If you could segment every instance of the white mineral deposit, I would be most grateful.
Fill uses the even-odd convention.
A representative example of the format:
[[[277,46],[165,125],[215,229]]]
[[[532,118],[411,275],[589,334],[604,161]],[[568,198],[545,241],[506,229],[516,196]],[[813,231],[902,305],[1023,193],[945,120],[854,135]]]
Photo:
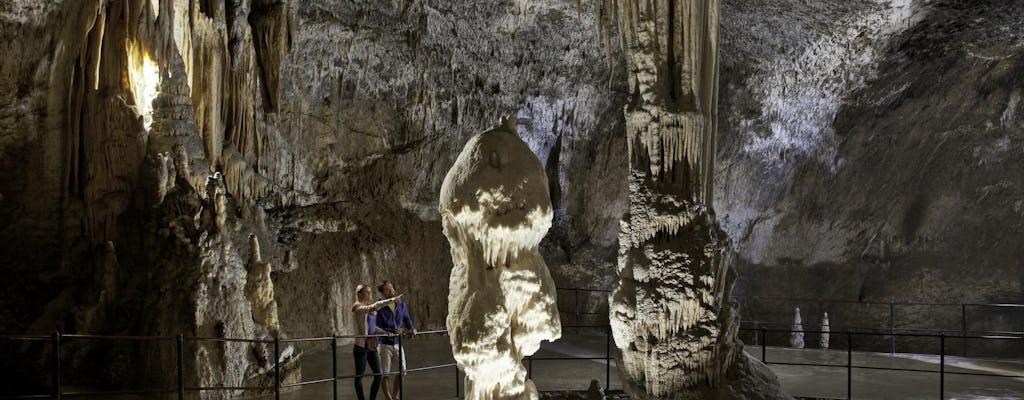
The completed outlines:
[[[543,340],[553,341],[561,337],[561,327],[556,305],[555,286],[537,247],[551,225],[552,211],[544,168],[538,159],[516,133],[515,117],[506,117],[500,126],[471,138],[446,176],[441,188],[439,208],[445,235],[450,242],[453,267],[451,272],[447,323],[453,354],[459,366],[466,373],[466,398],[476,400],[521,399],[538,399],[538,393],[521,362],[524,357],[535,353]]]

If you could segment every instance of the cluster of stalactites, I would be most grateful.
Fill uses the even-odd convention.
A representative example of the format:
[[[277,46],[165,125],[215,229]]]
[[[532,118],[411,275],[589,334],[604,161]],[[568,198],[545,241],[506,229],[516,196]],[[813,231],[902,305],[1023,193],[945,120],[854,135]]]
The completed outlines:
[[[688,196],[706,205],[711,199],[705,196],[710,193],[711,167],[709,160],[713,158],[712,151],[713,141],[708,133],[712,130],[707,116],[694,112],[669,112],[657,106],[651,106],[627,112],[626,125],[629,139],[627,143],[631,162],[636,168],[645,168],[649,171],[651,180],[684,186]]]
[[[599,34],[610,58],[613,27],[617,29],[619,41],[625,52],[632,96],[636,99],[626,109],[631,160],[637,165],[647,163],[653,180],[670,182],[684,179],[688,190],[701,202],[710,206],[713,192],[713,167],[716,144],[718,81],[718,36],[719,0],[638,0],[634,1],[594,0]]]
[[[489,224],[486,215],[491,209],[485,208],[474,210],[464,206],[460,212],[448,214],[444,218],[452,222],[446,225],[446,229],[450,229],[453,236],[464,238],[467,242],[479,246],[485,261],[489,267],[499,267],[506,266],[518,258],[520,252],[537,251],[540,242],[550,227],[553,214],[550,208],[537,207],[527,213],[526,218],[531,222],[516,226],[493,226]],[[490,197],[490,194],[481,193],[481,197]]]

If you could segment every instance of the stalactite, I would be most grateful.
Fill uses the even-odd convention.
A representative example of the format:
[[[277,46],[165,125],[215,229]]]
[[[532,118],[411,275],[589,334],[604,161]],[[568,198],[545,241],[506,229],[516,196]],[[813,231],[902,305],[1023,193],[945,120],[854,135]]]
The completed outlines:
[[[243,199],[257,199],[266,196],[269,191],[272,187],[270,180],[257,172],[236,149],[231,144],[224,148],[222,163],[222,168],[224,172],[224,178],[228,188],[229,192],[235,194]]]
[[[227,131],[227,143],[234,145],[235,149],[246,159],[258,164],[260,135],[258,128],[258,111],[262,106],[262,97],[257,95],[260,91],[259,69],[254,52],[250,48],[235,53],[234,66],[228,85],[226,109]],[[252,43],[252,37],[247,29],[239,41]]]
[[[294,36],[295,25],[288,1],[282,0],[254,0],[252,12],[249,19],[252,27],[256,53],[259,61],[265,109],[268,112],[277,112],[280,107],[280,68],[284,57],[291,48]]]
[[[227,39],[227,30],[223,8],[222,7],[210,17],[194,8],[192,19],[192,52],[191,96],[197,124],[204,146],[206,158],[210,168],[218,164],[223,147],[225,130],[224,116],[226,80],[230,72]]]

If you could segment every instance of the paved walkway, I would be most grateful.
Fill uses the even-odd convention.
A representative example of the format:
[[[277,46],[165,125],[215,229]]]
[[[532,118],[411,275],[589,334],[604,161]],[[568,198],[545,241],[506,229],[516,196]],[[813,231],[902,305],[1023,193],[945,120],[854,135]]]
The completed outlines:
[[[853,352],[853,365],[867,367],[863,369],[853,369],[852,382],[853,399],[867,399],[922,400],[939,398],[939,361],[937,356]],[[844,399],[847,394],[847,354],[845,350],[796,349],[767,347],[768,362],[831,364],[836,367],[802,366],[770,364],[771,369],[778,375],[784,388],[793,396]],[[1024,378],[986,377],[966,374],[980,373],[1024,376],[1024,361],[1009,361],[974,359],[946,356],[945,399],[977,400],[986,399],[1024,399]],[[572,389],[585,391],[591,379],[605,380],[607,370],[605,360],[534,360],[532,367],[533,378],[539,390],[548,391]],[[454,399],[456,391],[455,367],[410,372],[405,381],[406,399]],[[535,357],[605,357],[606,336],[599,332],[577,334],[570,330],[558,342],[545,344]],[[442,335],[419,336],[405,343],[409,369],[453,362],[447,337]],[[329,378],[331,368],[329,351],[306,349],[303,360],[303,381]],[[282,400],[331,400],[331,382],[306,386],[283,393]],[[354,370],[350,345],[339,345],[339,376],[351,375]],[[352,379],[338,381],[339,399],[355,399]],[[610,371],[611,389],[622,389],[612,360]],[[747,346],[747,353],[760,359],[761,347]],[[883,370],[878,368],[916,369],[935,372],[916,372]],[[364,387],[368,390],[370,379],[364,377]],[[259,399],[273,399],[273,396],[260,396]]]

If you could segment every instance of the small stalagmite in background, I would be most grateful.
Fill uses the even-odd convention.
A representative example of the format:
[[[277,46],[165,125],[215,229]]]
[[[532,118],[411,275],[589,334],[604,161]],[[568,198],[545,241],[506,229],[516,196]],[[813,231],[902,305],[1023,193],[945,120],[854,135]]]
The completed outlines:
[[[802,320],[799,307],[798,306],[795,310],[794,322],[791,330],[790,339],[790,347],[795,348],[801,349],[805,347],[804,334],[802,324]]]
[[[447,326],[454,357],[466,376],[466,398],[479,400],[516,399],[538,399],[538,393],[532,381],[528,379],[521,360],[537,351],[542,340],[557,340],[562,334],[556,305],[555,287],[546,265],[538,250],[538,245],[550,227],[553,215],[545,172],[539,160],[517,134],[515,117],[506,117],[500,126],[471,138],[446,176],[441,188],[439,207],[444,233],[451,245],[453,268],[451,272]]]
[[[829,349],[830,331],[830,324],[828,314],[826,311],[823,316],[821,327],[820,346],[821,349]]]

